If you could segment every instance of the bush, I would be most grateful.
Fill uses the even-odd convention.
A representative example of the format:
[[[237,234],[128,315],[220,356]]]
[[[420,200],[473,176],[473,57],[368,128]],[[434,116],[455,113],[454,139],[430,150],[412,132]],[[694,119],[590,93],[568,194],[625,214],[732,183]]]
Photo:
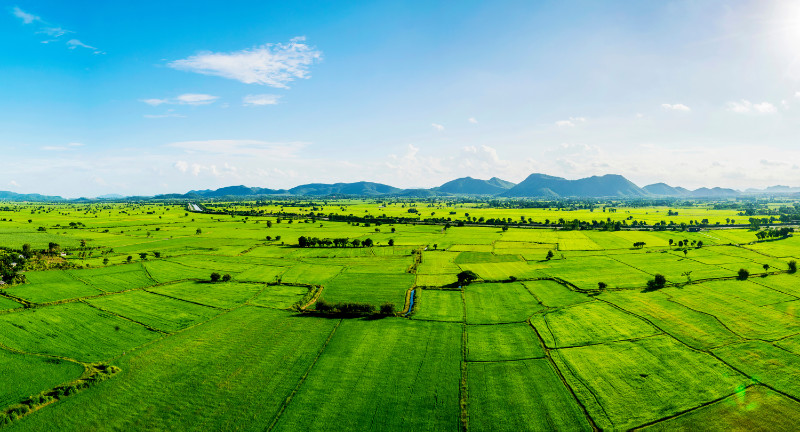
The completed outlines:
[[[478,278],[478,275],[472,271],[466,270],[458,273],[457,277],[459,285],[467,285]]]
[[[215,272],[213,272],[212,274],[211,272],[210,278],[211,282],[217,282],[220,280],[221,276],[219,273]]]
[[[375,305],[365,303],[345,302],[332,304],[320,299],[315,303],[315,309],[317,312],[329,314],[354,316],[355,315],[373,315],[376,311]],[[390,303],[392,310],[394,310],[394,305]],[[381,306],[382,311],[386,304]]]
[[[229,282],[232,278],[230,274],[226,274],[222,276],[222,281],[225,282]]]
[[[607,284],[604,282],[598,282],[598,289],[603,290],[607,288]]]
[[[788,262],[789,273],[795,273],[797,270],[797,262],[794,260],[792,260]]]
[[[381,305],[379,311],[380,309],[380,314],[385,315],[394,315],[395,313],[395,307],[394,303],[386,302]]]
[[[647,281],[646,287],[645,291],[652,291],[660,289],[664,287],[666,283],[666,277],[660,274],[655,274],[653,279]]]
[[[743,268],[741,268],[738,272],[737,280],[746,280],[749,276],[749,271]]]

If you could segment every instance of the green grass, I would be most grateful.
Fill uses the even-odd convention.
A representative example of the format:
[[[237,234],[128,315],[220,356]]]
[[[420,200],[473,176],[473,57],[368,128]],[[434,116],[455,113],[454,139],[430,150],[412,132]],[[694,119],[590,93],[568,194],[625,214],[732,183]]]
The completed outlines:
[[[92,287],[81,281],[76,279],[66,272],[55,270],[48,271],[26,272],[27,283],[9,288],[5,290],[8,293],[35,303],[45,303],[68,299],[78,298],[102,294],[102,291]]]
[[[473,325],[467,326],[467,361],[477,361],[481,362],[518,360],[544,357],[544,351],[534,330],[526,323],[515,323],[511,324],[485,325]]]
[[[584,294],[573,291],[561,284],[554,281],[545,280],[539,281],[526,281],[522,283],[529,291],[547,307],[561,307],[592,300],[592,298]]]
[[[401,309],[404,303],[406,291],[413,285],[415,278],[413,274],[405,273],[364,273],[348,270],[325,283],[322,298],[331,303],[341,302],[361,302],[373,304],[377,307],[386,302],[392,302]]]
[[[337,321],[314,318],[293,318],[286,312],[253,307],[244,307],[228,313],[206,324],[146,346],[116,361],[122,371],[112,379],[69,398],[15,424],[9,429],[34,431],[47,430],[77,431],[94,430],[189,430],[198,431],[221,430],[266,430],[280,409],[281,405],[309,368]]]
[[[29,356],[15,353],[0,349],[0,371],[3,371],[2,386],[0,386],[0,410],[10,405],[18,403],[28,397],[66,382],[78,378],[83,372],[84,368],[80,365],[72,362],[35,356]]]
[[[115,292],[151,286],[157,284],[147,273],[141,263],[137,263],[129,265],[115,266],[101,268],[77,270],[70,271],[71,275],[89,285],[106,292]]]
[[[81,303],[72,303],[63,305],[53,306],[0,315],[0,344],[26,352],[55,355],[91,362],[107,360],[135,347],[158,338],[160,334],[151,331],[142,326]]]
[[[653,425],[644,429],[649,432],[664,431],[762,431],[794,430],[800,422],[800,403],[773,391],[763,386],[758,385],[737,390],[736,394],[710,405]]]
[[[472,264],[495,263],[521,261],[523,261],[519,255],[499,254],[495,254],[488,252],[462,252],[453,260],[457,264]]]
[[[229,282],[221,282],[213,283],[189,281],[155,287],[151,291],[157,293],[176,298],[214,307],[226,309],[232,308],[242,304],[256,295],[265,286],[264,284]]]
[[[732,369],[709,355],[687,348],[667,336],[657,336],[632,342],[617,342],[551,351],[554,360],[598,426],[604,429],[622,430],[632,428],[692,408],[698,407],[703,403],[731,394],[740,386],[748,384],[748,379],[740,376]]]
[[[263,291],[254,298],[249,301],[250,304],[280,309],[288,309],[302,300],[309,293],[309,288],[301,286],[281,285],[268,285]]]
[[[277,424],[276,431],[299,430],[353,431],[374,429],[399,430],[452,431],[458,429],[459,421],[460,342],[462,328],[458,324],[423,322],[389,318],[375,321],[347,320],[342,323],[317,363]]]
[[[0,310],[6,310],[18,308],[22,307],[22,304],[19,303],[13,300],[0,296]]]
[[[749,341],[718,348],[712,352],[730,364],[746,373],[753,381],[767,384],[796,398],[800,398],[800,370],[796,367],[800,359],[800,355],[785,350],[763,341]]]
[[[172,332],[183,329],[189,326],[205,321],[218,314],[219,310],[153,294],[142,291],[133,291],[120,294],[103,296],[87,301],[91,304],[103,309],[163,331]]]
[[[532,322],[549,348],[571,347],[615,341],[646,337],[659,333],[657,329],[633,315],[624,312],[603,302],[595,301],[579,304],[569,307],[546,312],[533,318]]]
[[[466,301],[466,320],[468,324],[484,324],[521,322],[544,308],[536,299],[522,284],[518,283],[488,283],[472,284],[464,288]]]
[[[460,322],[464,322],[464,308],[462,299],[462,295],[460,291],[431,290],[416,289],[415,294],[415,306],[416,310],[411,318],[439,321]]]
[[[188,279],[208,279],[211,272],[204,269],[200,269],[164,260],[153,260],[145,263],[144,266],[153,279],[160,283],[164,283]]]
[[[547,360],[525,360],[493,363],[469,363],[467,370],[469,393],[469,429],[476,432],[483,431],[563,430],[577,431],[582,430],[592,430],[582,411]]]

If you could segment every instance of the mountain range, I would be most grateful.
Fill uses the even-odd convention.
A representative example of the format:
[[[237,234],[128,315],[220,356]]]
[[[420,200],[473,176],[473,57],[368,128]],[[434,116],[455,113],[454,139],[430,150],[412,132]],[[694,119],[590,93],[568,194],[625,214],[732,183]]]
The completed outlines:
[[[283,196],[332,197],[336,196],[363,197],[374,197],[387,196],[424,198],[446,196],[474,196],[516,198],[543,198],[547,199],[564,198],[700,198],[723,199],[749,195],[781,195],[800,194],[800,187],[772,186],[765,189],[748,189],[744,191],[717,187],[691,190],[660,183],[640,187],[620,175],[610,174],[573,180],[538,173],[534,173],[518,184],[495,177],[485,180],[468,177],[456,179],[430,189],[402,189],[384,184],[371,182],[337,183],[332,184],[316,183],[301,185],[288,189],[276,189],[242,186],[230,186],[212,190],[192,190],[184,194],[177,193],[157,195],[150,197],[126,197],[130,199],[201,199],[232,197]],[[64,201],[62,197],[0,191],[0,201]],[[96,198],[96,200],[122,200],[127,198],[117,194],[108,194]],[[90,199],[82,198],[74,201],[85,201]]]

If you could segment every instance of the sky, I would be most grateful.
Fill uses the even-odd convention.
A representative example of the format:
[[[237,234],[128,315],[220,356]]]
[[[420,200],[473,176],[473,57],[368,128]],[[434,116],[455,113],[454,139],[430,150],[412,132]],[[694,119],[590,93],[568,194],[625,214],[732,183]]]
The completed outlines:
[[[399,187],[432,187],[463,176],[521,181],[534,172],[575,179],[593,175],[622,174],[640,186],[658,182],[690,188],[721,186],[741,189],[777,185],[800,186],[800,2],[771,0],[735,1],[389,1],[385,2],[247,1],[139,1],[135,2],[0,0],[0,190],[76,197],[108,194],[147,195],[240,185],[283,189],[310,182],[376,181]]]

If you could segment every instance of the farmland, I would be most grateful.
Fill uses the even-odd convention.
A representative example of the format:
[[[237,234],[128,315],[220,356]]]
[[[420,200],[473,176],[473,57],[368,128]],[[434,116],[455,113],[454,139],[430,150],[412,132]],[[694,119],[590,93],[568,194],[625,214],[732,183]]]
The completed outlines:
[[[301,206],[294,202],[215,203],[213,212],[190,212],[184,204],[153,203],[101,204],[9,204],[0,211],[0,248],[18,258],[18,277],[0,286],[0,369],[7,385],[0,386],[0,428],[11,430],[428,430],[432,431],[694,429],[699,421],[711,429],[784,429],[800,420],[800,276],[789,265],[800,258],[800,243],[794,235],[761,241],[757,229],[649,230],[574,230],[524,226],[457,225],[467,216],[590,220],[599,214],[619,220],[655,221],[670,217],[681,223],[708,218],[710,225],[742,216],[704,203],[677,209],[679,216],[666,216],[667,208],[613,206],[584,209],[508,209],[487,207],[485,203],[342,200]],[[451,223],[335,221],[317,214],[407,216],[409,209],[454,216]],[[100,370],[114,371],[105,379],[83,385]],[[222,211],[261,211],[258,215],[222,214]]]

